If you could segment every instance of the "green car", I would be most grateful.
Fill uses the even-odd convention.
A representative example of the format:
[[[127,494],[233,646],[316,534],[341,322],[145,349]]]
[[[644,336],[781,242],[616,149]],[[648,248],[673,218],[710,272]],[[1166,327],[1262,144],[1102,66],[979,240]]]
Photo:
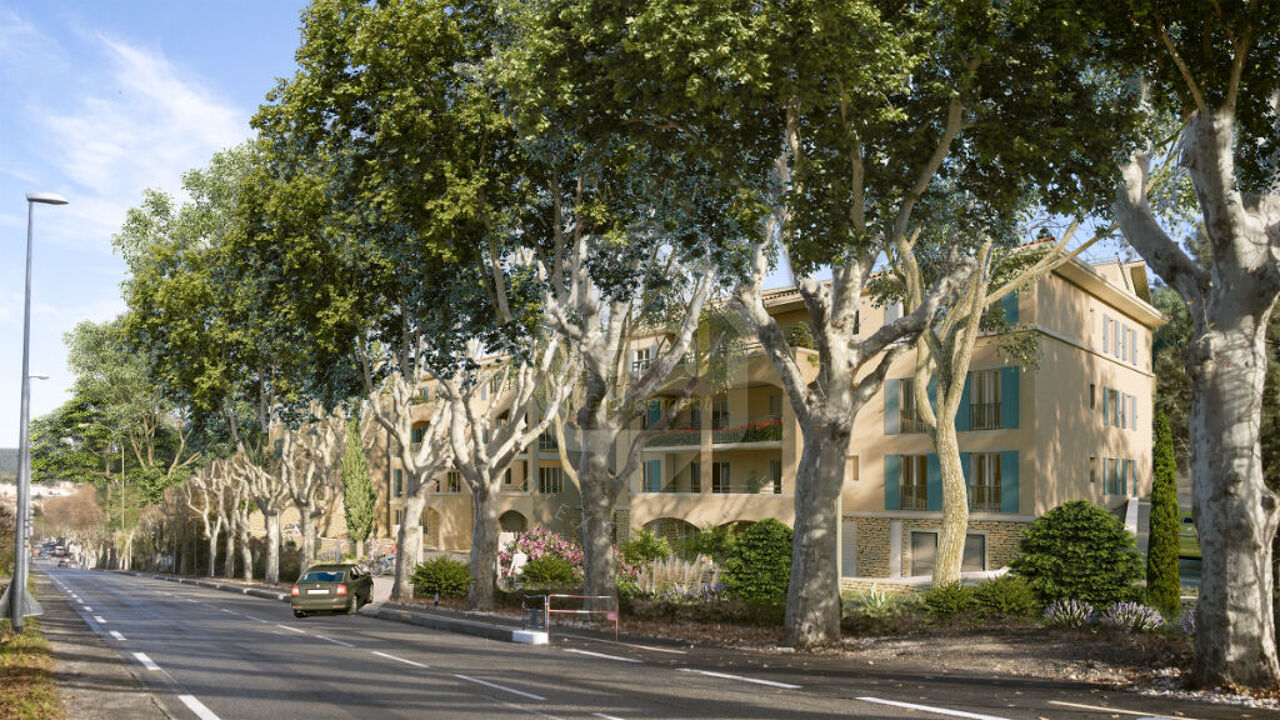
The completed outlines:
[[[290,602],[294,615],[300,618],[317,611],[342,611],[353,615],[360,607],[372,602],[373,578],[357,564],[323,564],[310,567],[302,574],[291,590]]]

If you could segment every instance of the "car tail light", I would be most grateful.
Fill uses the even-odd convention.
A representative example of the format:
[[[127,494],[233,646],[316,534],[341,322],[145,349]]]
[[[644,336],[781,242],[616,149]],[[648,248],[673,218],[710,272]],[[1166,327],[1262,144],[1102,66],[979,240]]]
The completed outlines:
[[[345,595],[348,591],[347,587],[343,584],[339,584],[337,587],[336,592],[337,595]]]
[[[290,591],[291,596],[295,596],[299,595],[299,588],[295,584],[291,589],[291,593]]]

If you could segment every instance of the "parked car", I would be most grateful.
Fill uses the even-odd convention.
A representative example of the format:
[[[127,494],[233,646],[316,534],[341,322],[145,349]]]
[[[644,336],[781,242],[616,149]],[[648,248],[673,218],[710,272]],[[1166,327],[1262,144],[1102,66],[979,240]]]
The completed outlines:
[[[288,537],[300,537],[301,533],[300,524],[295,522],[293,523],[288,523],[284,524],[281,531],[283,536]]]
[[[58,560],[57,567],[68,567],[70,564],[68,557],[63,557]]]
[[[339,564],[322,564],[311,566],[304,571],[290,591],[290,604],[295,616],[300,618],[317,611],[341,611],[351,614],[372,601],[373,580],[367,571],[355,564],[343,563]]]

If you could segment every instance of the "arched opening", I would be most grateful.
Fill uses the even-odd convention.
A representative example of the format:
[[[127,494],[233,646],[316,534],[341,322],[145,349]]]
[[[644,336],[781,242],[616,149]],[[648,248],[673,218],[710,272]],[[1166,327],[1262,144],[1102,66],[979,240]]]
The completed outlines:
[[[676,518],[658,518],[646,524],[643,528],[658,537],[665,538],[672,543],[681,543],[693,537],[697,532],[697,527],[687,521]]]
[[[513,510],[503,513],[499,518],[500,528],[502,532],[524,532],[527,527],[527,519],[520,513]]]

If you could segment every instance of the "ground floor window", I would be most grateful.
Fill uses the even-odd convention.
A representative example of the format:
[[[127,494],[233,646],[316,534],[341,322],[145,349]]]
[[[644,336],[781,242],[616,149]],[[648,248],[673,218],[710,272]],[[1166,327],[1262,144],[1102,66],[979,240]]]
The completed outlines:
[[[539,467],[539,492],[545,494],[557,494],[562,492],[563,488],[563,479],[562,468],[558,467]]]
[[[911,536],[911,576],[932,575],[937,553],[938,533],[930,531],[912,531]],[[986,569],[985,558],[985,536],[980,534],[967,534],[965,542],[961,571],[965,572],[982,571]]]
[[[904,455],[901,457],[900,510],[924,510],[928,508],[927,455]]]

